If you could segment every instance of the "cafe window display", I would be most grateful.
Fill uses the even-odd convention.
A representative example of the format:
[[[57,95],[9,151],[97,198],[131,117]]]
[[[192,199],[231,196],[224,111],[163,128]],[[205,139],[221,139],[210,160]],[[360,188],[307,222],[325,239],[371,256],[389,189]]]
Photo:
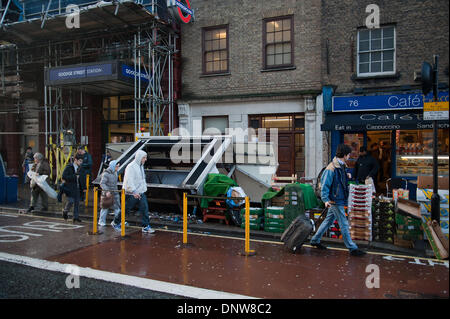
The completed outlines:
[[[433,130],[398,130],[396,133],[396,176],[407,176],[432,175],[433,171]],[[442,129],[438,131],[438,176],[449,176],[449,129]]]

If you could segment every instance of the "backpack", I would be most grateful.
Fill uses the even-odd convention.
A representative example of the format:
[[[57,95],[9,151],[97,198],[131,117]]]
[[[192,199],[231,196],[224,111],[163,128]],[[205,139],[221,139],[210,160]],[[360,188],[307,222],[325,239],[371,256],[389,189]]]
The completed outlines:
[[[321,178],[327,166],[326,166],[322,168],[318,175],[315,186],[315,190],[314,191],[317,198],[321,199],[321,190],[322,186],[321,182]]]

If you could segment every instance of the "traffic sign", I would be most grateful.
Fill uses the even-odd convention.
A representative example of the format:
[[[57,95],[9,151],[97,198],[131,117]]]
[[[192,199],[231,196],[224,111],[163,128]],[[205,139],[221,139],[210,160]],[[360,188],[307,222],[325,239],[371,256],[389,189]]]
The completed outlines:
[[[449,103],[448,101],[446,102],[424,102],[424,120],[448,120],[449,118]]]

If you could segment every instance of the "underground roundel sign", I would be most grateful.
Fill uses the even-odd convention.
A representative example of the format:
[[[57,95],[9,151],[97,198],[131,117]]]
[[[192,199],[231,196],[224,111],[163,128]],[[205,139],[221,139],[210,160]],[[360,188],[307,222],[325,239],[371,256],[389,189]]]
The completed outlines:
[[[189,0],[180,0],[182,1],[174,0],[167,0],[167,6],[171,14],[178,22],[183,23],[188,23],[192,20],[193,14]]]

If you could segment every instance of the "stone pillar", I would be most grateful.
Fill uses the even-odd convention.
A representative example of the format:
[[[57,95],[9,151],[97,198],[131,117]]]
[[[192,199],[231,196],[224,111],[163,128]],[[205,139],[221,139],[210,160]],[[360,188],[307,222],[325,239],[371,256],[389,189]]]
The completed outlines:
[[[179,129],[179,133],[177,134],[185,135],[187,132],[192,133],[191,131],[190,122],[190,109],[189,104],[181,102],[179,102],[178,105],[178,113]]]
[[[322,110],[323,106],[322,99],[322,94],[316,98],[309,96],[305,97],[305,146],[306,150],[305,157],[305,177],[310,178],[316,178],[318,174],[323,166],[323,144],[322,133],[320,130],[320,126],[322,123]]]

